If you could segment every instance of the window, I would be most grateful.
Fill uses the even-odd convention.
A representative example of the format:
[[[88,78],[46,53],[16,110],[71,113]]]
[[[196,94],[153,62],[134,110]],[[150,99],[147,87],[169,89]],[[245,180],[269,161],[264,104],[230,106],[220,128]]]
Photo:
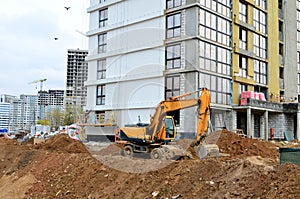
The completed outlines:
[[[201,7],[202,6],[209,8],[209,9],[219,13],[220,14],[225,15],[223,16],[231,17],[231,1],[229,0],[200,0]]]
[[[166,77],[166,83],[165,98],[168,99],[173,96],[178,96],[180,93],[180,76],[168,76],[170,77]]]
[[[283,55],[283,44],[280,43],[279,46],[279,55]]]
[[[97,92],[96,105],[104,105],[105,103],[105,85],[98,85],[97,88]]]
[[[247,4],[240,2],[239,3],[239,20],[244,22],[247,23]]]
[[[200,41],[199,44],[200,57],[199,58],[200,68],[205,70],[210,71],[221,74],[231,76],[231,51],[225,48],[212,44],[206,42]]]
[[[106,8],[107,9],[100,10],[99,13],[99,28],[104,27],[107,25],[108,17],[108,9]]]
[[[98,53],[102,53],[106,52],[107,48],[106,50],[107,44],[107,33],[102,34],[98,35]]]
[[[258,83],[266,85],[267,83],[267,66],[266,62],[261,61],[257,60],[254,60],[254,80]]]
[[[200,31],[200,36],[217,42],[227,46],[230,46],[230,38],[231,26],[230,21],[210,12],[203,9],[200,9],[200,27],[199,33]]]
[[[165,87],[165,99],[168,99],[173,96],[177,96],[180,95],[180,77],[179,75],[177,76],[170,76],[166,77],[165,82],[166,80]],[[172,116],[174,119],[176,126],[179,126],[180,124],[180,111],[178,110],[174,111],[172,111],[167,114],[168,116]]]
[[[170,69],[179,68],[181,67],[180,60],[181,62],[181,45],[179,44],[175,45],[169,46],[166,47],[166,69]]]
[[[239,59],[239,74],[241,77],[245,77],[245,78],[247,77],[247,73],[248,63],[247,58],[245,56],[241,56],[240,54]]]
[[[254,0],[257,5],[261,7],[261,9],[265,10],[267,8],[267,4],[266,0]]]
[[[200,73],[199,76],[199,88],[207,87],[210,92],[211,98],[211,102],[214,103],[229,105],[231,104],[231,80],[228,78],[221,77],[213,75],[206,74],[204,73]]]
[[[238,87],[238,92],[239,96],[240,96],[242,92],[247,91],[248,91],[248,86],[245,84],[240,84],[239,82]]]
[[[279,78],[282,79],[284,78],[284,68],[280,67],[279,70]]]
[[[253,52],[254,50],[255,55],[265,59],[267,58],[267,42],[266,37],[263,36],[258,34],[254,33],[254,47]]]
[[[167,38],[177,37],[180,36],[181,28],[181,13],[178,13],[173,15],[167,16]]]
[[[278,0],[278,9],[282,9],[282,0]]]
[[[103,123],[101,124],[105,123],[105,111],[97,111],[95,112],[96,114],[98,124],[99,123]]]
[[[265,34],[266,34],[266,27],[267,19],[266,14],[262,11],[255,8],[253,10],[254,14],[253,12],[253,24],[256,29]]]
[[[167,0],[167,7],[168,9],[180,6],[182,5],[182,0]]]
[[[105,79],[106,77],[106,60],[104,59],[102,60],[98,60],[97,63],[97,77],[98,81],[100,79]]]
[[[247,31],[244,29],[240,27],[239,36],[240,43],[239,47],[242,49],[247,50]]]

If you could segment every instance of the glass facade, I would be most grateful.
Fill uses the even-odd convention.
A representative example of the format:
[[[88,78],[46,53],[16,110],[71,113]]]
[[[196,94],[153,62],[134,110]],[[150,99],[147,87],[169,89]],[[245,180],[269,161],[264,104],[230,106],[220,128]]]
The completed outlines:
[[[217,45],[217,44],[210,43],[202,41],[200,41],[199,44],[200,57],[199,61],[200,65],[200,68],[205,70],[207,71],[214,72],[225,75],[231,76],[231,50]]]
[[[219,14],[223,15],[229,18],[231,18],[231,0],[200,0],[200,5],[201,5],[213,11],[218,13]]]
[[[216,75],[200,73],[199,78],[199,87],[201,88],[206,87],[209,89],[211,97],[211,102],[214,103],[229,105],[231,104],[231,80],[228,78],[224,78]]]
[[[262,91],[266,92],[267,89],[266,86],[268,83],[268,66],[266,61],[268,58],[267,47],[268,41],[267,43],[268,39],[266,36],[267,32],[267,14],[264,10],[268,7],[267,6],[266,0],[255,0],[255,4],[256,3],[258,7],[253,7],[253,25],[257,32],[253,34],[253,51],[256,56],[256,59],[254,59],[254,79],[258,85],[255,89],[257,91]]]
[[[231,62],[231,0],[201,0],[200,4],[204,7],[200,7],[199,16],[199,34],[200,38],[199,45],[199,68],[202,70],[199,73],[199,88],[206,87],[210,90],[211,98],[211,102],[214,103],[229,105],[231,104],[231,69],[232,71]]]
[[[227,19],[220,16],[214,13],[201,8],[200,11],[200,17],[199,15],[200,23],[200,28],[199,32],[201,37],[204,37],[208,39],[222,44],[227,46],[231,45],[230,44],[231,22]]]

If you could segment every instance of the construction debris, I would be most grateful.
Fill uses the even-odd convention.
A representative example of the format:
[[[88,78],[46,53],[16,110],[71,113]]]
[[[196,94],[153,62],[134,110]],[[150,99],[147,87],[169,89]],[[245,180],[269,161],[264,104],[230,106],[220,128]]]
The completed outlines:
[[[300,166],[289,163],[279,164],[279,157],[277,144],[253,139],[245,138],[228,131],[222,131],[217,142],[222,153],[230,154],[230,156],[200,160],[201,159],[159,160],[152,160],[148,157],[135,157],[129,158],[121,156],[117,153],[118,149],[113,145],[103,147],[103,151],[88,151],[84,144],[63,134],[56,135],[41,143],[35,145],[29,142],[19,143],[10,139],[0,138],[0,198],[123,198],[127,199],[136,198],[298,198],[300,183]],[[135,172],[125,172],[131,165]],[[118,165],[117,169],[112,168],[112,165]],[[154,169],[158,163],[161,167]]]

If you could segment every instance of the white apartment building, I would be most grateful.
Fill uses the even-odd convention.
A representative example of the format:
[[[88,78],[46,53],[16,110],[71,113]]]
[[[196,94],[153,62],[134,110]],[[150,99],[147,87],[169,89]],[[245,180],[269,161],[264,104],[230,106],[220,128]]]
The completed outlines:
[[[9,125],[9,121],[10,109],[10,103],[0,102],[0,129],[8,129]]]
[[[35,125],[35,124],[38,119],[39,115],[38,101],[38,96],[36,95],[27,95],[24,94],[20,95],[20,100],[19,102],[21,106],[20,107],[21,111],[17,114],[19,115],[20,114],[18,125],[18,128],[21,129],[30,129],[31,126]]]
[[[92,110],[97,113],[101,113],[105,112],[105,117],[109,117],[112,113],[117,117],[117,121],[119,125],[138,123],[138,116],[142,122],[149,123],[150,117],[155,107],[160,101],[164,99],[164,80],[163,76],[164,66],[164,40],[165,36],[164,2],[159,0],[150,1],[146,0],[132,1],[99,1],[91,0],[91,7],[87,9],[90,14],[90,31],[87,33],[89,37],[89,55],[87,59],[89,65],[88,74],[88,79],[86,82],[88,96],[87,101],[86,110]]]

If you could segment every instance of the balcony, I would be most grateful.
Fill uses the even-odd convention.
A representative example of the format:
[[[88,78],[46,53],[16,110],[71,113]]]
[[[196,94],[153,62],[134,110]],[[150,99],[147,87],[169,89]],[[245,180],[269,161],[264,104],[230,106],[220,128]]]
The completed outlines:
[[[254,99],[248,98],[246,104],[243,104],[243,106],[249,106],[254,108],[258,108],[262,109],[275,111],[289,113],[297,113],[300,108],[299,104],[297,103],[280,103],[265,101]]]

